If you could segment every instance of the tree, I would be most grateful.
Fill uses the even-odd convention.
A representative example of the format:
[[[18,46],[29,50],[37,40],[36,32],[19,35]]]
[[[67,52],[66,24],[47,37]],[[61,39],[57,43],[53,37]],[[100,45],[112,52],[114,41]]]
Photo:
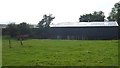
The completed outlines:
[[[46,13],[44,16],[43,14],[43,18],[40,22],[39,20],[38,27],[40,28],[44,28],[45,26],[45,28],[49,27],[50,24],[53,19],[54,19],[56,18],[51,16],[53,15],[51,14],[47,16]]]
[[[120,31],[120,5],[120,1],[114,5],[114,9],[115,8],[117,12],[116,15],[116,19],[119,26],[118,30]],[[118,37],[120,40],[120,32],[118,33]]]
[[[110,13],[110,15],[106,18],[110,21],[117,21],[120,26],[120,0],[119,2],[115,4]]]
[[[22,40],[24,38],[28,37],[28,36],[30,33],[30,28],[29,24],[25,23],[27,22],[23,22],[17,25],[14,23],[12,23],[8,24],[6,29],[7,29],[10,36],[9,39],[9,46],[11,49],[11,38],[14,38],[12,37],[17,38],[20,40],[20,44],[23,45]]]
[[[51,15],[53,14],[48,15],[44,14],[46,15],[43,15],[43,19],[40,21],[39,21],[38,25],[39,29],[40,27],[39,32],[36,33],[39,33],[39,37],[42,38],[47,38],[47,37],[49,33],[49,27],[51,26],[49,26],[52,20],[56,18]]]
[[[18,33],[17,25],[15,23],[11,23],[7,25],[6,29],[8,29],[8,34],[9,32],[10,37],[16,37],[16,36]]]
[[[17,25],[18,27],[19,35],[16,37],[20,40],[20,44],[23,45],[22,39],[23,41],[23,39],[28,37],[30,33],[30,28],[29,24],[25,23],[27,22],[23,22]]]
[[[112,11],[111,11],[109,16],[106,18],[110,21],[115,21],[116,19],[116,13],[117,13],[115,9],[116,8],[112,8]]]
[[[17,25],[18,27],[19,35],[23,35],[28,34],[29,36],[30,32],[30,28],[29,24],[25,23],[27,22],[23,22]]]
[[[91,22],[100,21],[104,21],[105,16],[104,13],[105,12],[100,11],[96,12],[95,10],[93,13],[87,14],[81,16],[80,15],[79,22]]]
[[[9,48],[12,48],[11,43],[11,38],[16,37],[16,36],[18,33],[17,29],[17,25],[15,23],[11,23],[9,24],[8,24],[6,29],[8,29],[8,33],[10,37],[9,38]]]
[[[120,1],[114,5],[116,11],[117,11],[116,15],[116,19],[119,25],[120,25]]]
[[[118,30],[120,31],[120,0],[117,4],[116,2],[115,4],[111,11],[109,17],[108,15],[108,20],[111,21],[111,19],[115,21],[117,21],[117,22],[119,26]],[[120,40],[120,33],[118,31],[118,36]]]

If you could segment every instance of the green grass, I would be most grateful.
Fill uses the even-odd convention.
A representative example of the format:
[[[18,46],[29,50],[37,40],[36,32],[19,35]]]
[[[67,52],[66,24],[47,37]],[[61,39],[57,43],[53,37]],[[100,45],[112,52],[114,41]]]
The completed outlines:
[[[15,40],[12,40],[12,48],[9,48],[8,45],[8,40],[4,39],[3,40],[3,46],[2,44],[3,52],[3,66],[118,66],[118,41],[116,40],[43,40],[31,39],[23,41],[24,46],[21,46],[19,41]]]

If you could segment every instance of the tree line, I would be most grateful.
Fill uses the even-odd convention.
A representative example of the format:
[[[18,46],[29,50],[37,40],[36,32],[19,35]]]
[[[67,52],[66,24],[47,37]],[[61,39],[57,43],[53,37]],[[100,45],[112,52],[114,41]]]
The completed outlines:
[[[97,21],[102,22],[105,20],[105,16],[103,11],[95,11],[92,13],[81,15],[80,14],[79,22],[99,22]],[[116,2],[110,13],[108,17],[107,16],[108,21],[117,21],[117,22],[120,26],[120,0],[117,4]]]
[[[105,19],[104,20],[105,16],[103,11],[97,11],[99,12],[95,11],[94,12],[89,14],[81,15],[79,19],[79,22],[103,22]]]
[[[38,35],[42,37],[43,36],[44,37],[46,33],[49,28],[49,25],[53,19],[54,19],[56,18],[51,15],[53,14],[47,15],[46,14],[42,17],[44,18],[40,21],[39,22],[37,27],[38,27],[40,28],[36,31],[33,30],[35,29],[30,28],[30,25],[25,22],[23,22],[19,24],[12,23],[8,24],[6,28],[2,30],[2,35],[8,35],[9,37],[8,36],[9,44],[9,48],[12,48],[11,43],[11,39],[14,38],[19,40],[21,45],[23,45],[23,42],[21,42],[25,39],[29,38],[33,35],[34,36]]]
[[[3,33],[6,32],[4,33],[8,35],[12,38],[16,38],[18,36],[19,37],[21,35],[30,35],[32,31],[31,28],[31,26],[25,22],[23,22],[19,24],[12,23],[8,24],[6,28]],[[49,25],[53,19],[54,19],[56,18],[51,15],[53,14],[48,15],[44,14],[46,15],[43,15],[43,19],[40,21],[39,22],[37,26],[39,29],[38,33],[39,32],[41,33],[50,27],[49,26]]]

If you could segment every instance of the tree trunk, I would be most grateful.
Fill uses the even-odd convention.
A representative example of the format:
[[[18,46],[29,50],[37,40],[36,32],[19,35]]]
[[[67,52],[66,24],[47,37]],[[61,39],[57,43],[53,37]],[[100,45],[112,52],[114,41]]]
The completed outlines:
[[[9,48],[13,48],[11,46],[11,39],[9,39]]]
[[[20,38],[20,44],[23,45],[22,38]]]

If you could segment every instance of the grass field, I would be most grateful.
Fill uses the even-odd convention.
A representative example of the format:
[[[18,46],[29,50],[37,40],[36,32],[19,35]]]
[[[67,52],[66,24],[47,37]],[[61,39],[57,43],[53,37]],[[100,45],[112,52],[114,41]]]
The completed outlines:
[[[3,39],[3,46],[2,44],[3,52],[3,66],[118,66],[118,41],[116,40],[43,40],[31,39],[23,41],[24,46],[21,46],[19,41],[15,40],[12,40],[12,48],[9,48],[8,45],[8,41],[9,40]]]

